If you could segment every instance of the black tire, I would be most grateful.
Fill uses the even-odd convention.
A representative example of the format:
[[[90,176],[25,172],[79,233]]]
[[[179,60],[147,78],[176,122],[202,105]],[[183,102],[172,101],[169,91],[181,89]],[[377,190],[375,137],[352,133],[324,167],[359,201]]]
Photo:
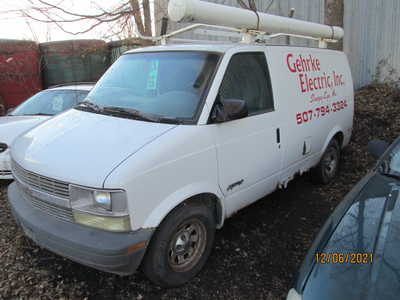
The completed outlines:
[[[312,169],[311,174],[313,182],[320,184],[329,184],[334,178],[338,172],[340,160],[340,147],[338,142],[336,139],[332,139],[329,144],[321,159],[319,163],[316,167]]]
[[[193,201],[182,205],[172,211],[160,225],[152,239],[143,261],[142,270],[149,279],[156,284],[163,287],[175,287],[184,284],[196,276],[203,267],[212,250],[215,236],[216,224],[214,213],[210,207],[200,201]],[[196,233],[198,239],[195,243]],[[186,263],[182,263],[185,259]]]

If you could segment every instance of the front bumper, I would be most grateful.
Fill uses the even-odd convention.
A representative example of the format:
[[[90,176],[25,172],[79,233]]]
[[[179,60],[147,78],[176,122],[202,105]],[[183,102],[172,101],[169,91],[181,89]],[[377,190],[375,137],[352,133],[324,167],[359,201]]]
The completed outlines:
[[[11,173],[11,167],[9,151],[10,152],[7,148],[6,152],[0,153],[0,180],[12,180],[13,178],[12,174]]]
[[[139,266],[145,253],[146,247],[154,231],[150,229],[143,229],[129,233],[113,233],[91,228],[77,224],[67,222],[47,214],[33,207],[24,198],[16,183],[12,183],[8,189],[8,197],[11,207],[12,212],[18,223],[22,228],[27,236],[39,245],[53,252],[77,262],[94,268],[99,270],[122,275],[128,275],[134,273]]]

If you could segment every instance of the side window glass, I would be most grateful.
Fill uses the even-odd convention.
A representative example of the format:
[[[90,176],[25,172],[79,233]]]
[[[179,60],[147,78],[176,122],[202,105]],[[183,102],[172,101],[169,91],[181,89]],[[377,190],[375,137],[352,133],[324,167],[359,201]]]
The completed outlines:
[[[225,99],[240,99],[246,101],[247,103],[249,114],[254,114],[274,110],[274,105],[270,77],[265,55],[263,52],[255,52],[253,53],[241,53],[234,55],[231,59],[220,88],[219,94],[222,101]]]

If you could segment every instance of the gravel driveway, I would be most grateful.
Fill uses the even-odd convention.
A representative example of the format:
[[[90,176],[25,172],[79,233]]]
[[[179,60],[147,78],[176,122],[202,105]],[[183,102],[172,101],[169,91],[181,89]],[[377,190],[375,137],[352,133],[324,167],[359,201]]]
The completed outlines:
[[[0,265],[2,269],[0,276],[0,298],[29,298],[52,299],[58,298],[121,299],[282,299],[290,288],[293,277],[313,239],[326,218],[356,182],[366,173],[366,169],[374,164],[372,158],[367,154],[366,147],[368,141],[373,138],[383,138],[390,142],[400,134],[400,120],[398,116],[400,109],[400,91],[386,86],[372,86],[359,91],[356,98],[356,117],[354,129],[353,141],[343,154],[340,174],[334,182],[327,186],[318,186],[311,184],[307,174],[290,183],[287,191],[278,191],[243,210],[227,221],[223,229],[218,231],[214,250],[207,264],[199,276],[186,285],[175,289],[161,289],[151,284],[140,272],[133,276],[121,277],[100,272],[69,261],[38,247],[24,237],[12,219],[6,199],[6,184],[0,185]]]

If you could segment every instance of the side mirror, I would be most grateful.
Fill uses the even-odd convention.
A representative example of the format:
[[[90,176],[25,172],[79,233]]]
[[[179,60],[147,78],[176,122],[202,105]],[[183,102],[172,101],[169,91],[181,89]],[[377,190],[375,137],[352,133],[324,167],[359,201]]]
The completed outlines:
[[[225,99],[221,103],[216,105],[213,110],[211,118],[213,122],[218,123],[240,119],[248,116],[248,110],[246,101],[239,99]]]
[[[385,141],[381,140],[373,140],[368,143],[368,150],[372,156],[373,156],[377,159],[381,157],[385,151],[389,148],[390,144]]]
[[[14,111],[15,108],[12,108],[8,109],[6,113],[7,115],[11,113],[13,111]]]

